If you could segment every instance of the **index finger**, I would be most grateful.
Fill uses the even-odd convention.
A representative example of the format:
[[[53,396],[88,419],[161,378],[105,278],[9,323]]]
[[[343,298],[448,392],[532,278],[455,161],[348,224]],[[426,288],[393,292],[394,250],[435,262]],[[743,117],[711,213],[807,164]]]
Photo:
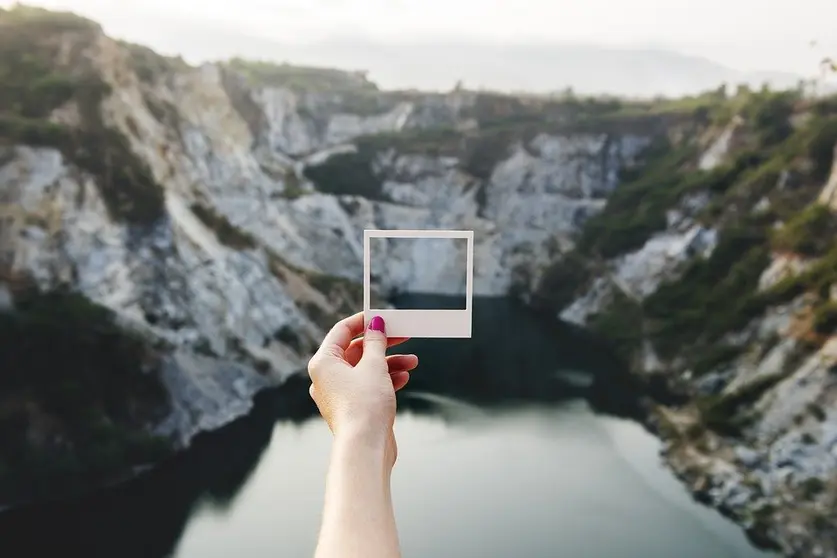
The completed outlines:
[[[353,338],[360,334],[363,330],[364,326],[364,316],[362,311],[337,322],[326,335],[322,343],[318,352],[322,351],[328,354],[342,357],[343,353],[349,346]]]

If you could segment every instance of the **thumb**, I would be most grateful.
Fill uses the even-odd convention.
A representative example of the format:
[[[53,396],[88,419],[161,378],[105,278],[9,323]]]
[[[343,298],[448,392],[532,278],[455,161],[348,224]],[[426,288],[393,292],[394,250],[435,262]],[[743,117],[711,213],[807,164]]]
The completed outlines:
[[[385,321],[379,316],[374,316],[370,321],[366,332],[364,336],[363,355],[361,360],[370,361],[374,360],[376,361],[385,362],[386,351],[387,347],[387,339],[385,331]]]

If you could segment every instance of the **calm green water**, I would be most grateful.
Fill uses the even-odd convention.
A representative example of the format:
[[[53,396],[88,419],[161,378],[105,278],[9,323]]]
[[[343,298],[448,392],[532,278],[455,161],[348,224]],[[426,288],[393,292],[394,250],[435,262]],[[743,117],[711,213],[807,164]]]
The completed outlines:
[[[423,362],[401,398],[397,426],[399,457],[392,484],[404,557],[639,558],[753,558],[767,556],[751,547],[737,528],[716,513],[695,503],[658,460],[659,442],[631,421],[594,414],[587,402],[591,389],[627,401],[631,398],[603,351],[564,331],[550,327],[503,301],[477,301],[473,340],[414,340],[408,348],[418,353]],[[331,436],[308,399],[306,382],[297,381],[259,398],[253,414],[218,433],[201,438],[184,456],[139,480],[80,501],[0,515],[0,556],[40,556],[222,558],[306,557],[312,555],[317,533]]]

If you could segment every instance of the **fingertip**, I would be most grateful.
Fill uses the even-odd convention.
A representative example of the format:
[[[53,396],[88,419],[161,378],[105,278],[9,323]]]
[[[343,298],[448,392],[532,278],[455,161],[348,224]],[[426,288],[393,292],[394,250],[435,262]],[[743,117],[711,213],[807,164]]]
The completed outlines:
[[[368,329],[374,331],[381,332],[379,333],[385,334],[385,324],[384,319],[380,316],[374,316],[369,323]]]

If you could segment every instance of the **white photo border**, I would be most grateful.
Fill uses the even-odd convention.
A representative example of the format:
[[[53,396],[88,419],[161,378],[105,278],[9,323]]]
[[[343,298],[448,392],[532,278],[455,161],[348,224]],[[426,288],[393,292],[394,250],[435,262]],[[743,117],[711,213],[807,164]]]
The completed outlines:
[[[473,250],[474,236],[473,231],[463,230],[364,230],[364,259],[363,294],[364,322],[367,327],[372,317],[379,315],[385,320],[387,337],[440,338],[471,338],[472,334],[473,264]],[[371,300],[370,291],[371,265],[370,238],[412,238],[416,239],[431,238],[467,239],[466,264],[466,305],[464,310],[439,309],[435,310],[399,309],[370,309]]]

